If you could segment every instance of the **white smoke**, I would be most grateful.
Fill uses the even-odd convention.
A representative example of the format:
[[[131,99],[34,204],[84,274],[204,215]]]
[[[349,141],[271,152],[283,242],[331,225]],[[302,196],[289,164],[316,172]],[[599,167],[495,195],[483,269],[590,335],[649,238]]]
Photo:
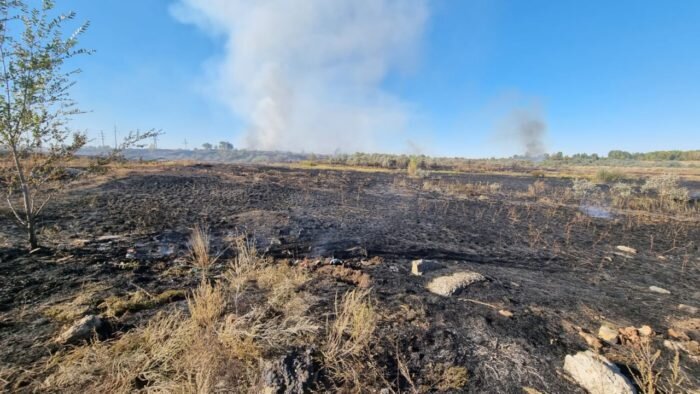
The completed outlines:
[[[249,128],[244,142],[249,148],[303,150],[319,152],[371,150],[389,134],[402,132],[408,120],[408,112],[400,100],[383,90],[381,85],[390,70],[397,70],[414,60],[428,15],[426,0],[178,0],[171,9],[174,16],[182,22],[191,23],[225,39],[224,55],[215,61],[210,90],[247,123]]]

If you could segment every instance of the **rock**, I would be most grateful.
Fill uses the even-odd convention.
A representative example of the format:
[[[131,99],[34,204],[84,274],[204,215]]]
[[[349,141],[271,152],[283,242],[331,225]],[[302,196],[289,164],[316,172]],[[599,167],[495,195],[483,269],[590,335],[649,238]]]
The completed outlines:
[[[461,272],[457,272],[451,275],[434,278],[427,286],[427,289],[431,292],[443,296],[450,296],[462,289],[472,284],[486,280],[484,276],[478,273],[469,271],[463,271]]]
[[[411,274],[413,275],[420,276],[427,272],[443,268],[443,266],[433,260],[418,259],[412,261],[412,267]]]
[[[672,293],[668,290],[655,286],[650,286],[649,289],[651,291],[660,294],[670,294]]]
[[[585,389],[591,394],[634,394],[636,392],[633,386],[625,376],[621,374],[619,368],[605,358],[590,351],[579,352],[575,355],[566,355],[563,369],[570,374],[579,385]]]
[[[698,308],[696,307],[691,306],[683,304],[679,304],[678,307],[679,310],[685,312],[689,314],[698,314]]]
[[[641,341],[638,330],[635,327],[631,326],[629,327],[619,328],[619,336],[621,344],[630,345],[638,345]]]
[[[540,391],[531,387],[523,386],[522,388],[524,393],[529,394],[543,394]]]
[[[618,335],[618,331],[606,325],[601,325],[598,332],[598,337],[610,343],[617,343]]]
[[[589,347],[593,348],[594,350],[598,350],[602,348],[603,346],[602,342],[597,338],[593,335],[589,333],[583,331],[579,331],[578,334],[585,340]]]
[[[637,250],[627,246],[619,245],[615,248],[618,250],[629,254],[636,254],[637,252]]]
[[[648,337],[653,335],[654,333],[653,329],[649,326],[648,325],[644,325],[638,329],[638,331],[641,336]]]
[[[275,361],[269,362],[263,367],[262,378],[262,393],[273,394],[292,394],[308,392],[311,388],[312,380],[314,373],[314,366],[310,349],[302,350],[295,349]]]
[[[57,337],[55,341],[61,344],[72,344],[89,340],[97,333],[103,329],[105,324],[99,316],[93,315],[88,315],[79,320]]]
[[[502,309],[498,311],[499,314],[505,317],[509,318],[513,316],[513,312],[510,311],[505,309]]]
[[[96,238],[96,241],[101,242],[112,241],[122,239],[123,237],[119,235],[103,235]]]

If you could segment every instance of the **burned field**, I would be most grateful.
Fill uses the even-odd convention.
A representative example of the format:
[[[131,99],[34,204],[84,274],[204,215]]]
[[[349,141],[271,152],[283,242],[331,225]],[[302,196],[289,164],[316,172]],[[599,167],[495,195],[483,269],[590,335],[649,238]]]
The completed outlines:
[[[29,255],[23,247],[22,234],[6,211],[0,220],[0,353],[1,383],[7,391],[105,391],[294,392],[305,391],[416,392],[586,392],[565,367],[565,357],[589,349],[618,365],[620,375],[643,391],[650,377],[660,392],[682,392],[700,387],[700,289],[700,214],[693,202],[666,191],[663,178],[657,186],[638,180],[607,186],[564,179],[478,174],[427,174],[414,178],[398,172],[368,172],[220,165],[166,167],[83,184],[55,199],[42,216],[40,238],[46,247]],[[68,335],[66,329],[81,319],[91,324],[88,335]],[[471,280],[442,288],[439,279],[467,273]],[[697,191],[700,185],[686,182],[680,186]]]

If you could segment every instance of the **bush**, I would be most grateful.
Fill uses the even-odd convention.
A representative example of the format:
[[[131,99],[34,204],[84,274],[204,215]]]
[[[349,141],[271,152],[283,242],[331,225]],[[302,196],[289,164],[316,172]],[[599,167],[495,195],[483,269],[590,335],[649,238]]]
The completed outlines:
[[[619,171],[615,170],[600,169],[594,176],[595,181],[603,183],[618,182],[622,180],[626,179],[625,174]]]

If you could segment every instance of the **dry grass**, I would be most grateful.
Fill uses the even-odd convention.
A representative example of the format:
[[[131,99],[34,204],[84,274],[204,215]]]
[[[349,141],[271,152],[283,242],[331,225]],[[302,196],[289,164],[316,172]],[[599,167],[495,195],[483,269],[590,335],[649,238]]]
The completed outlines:
[[[427,191],[436,192],[449,195],[470,197],[483,195],[496,194],[501,191],[501,183],[460,183],[440,181],[430,180],[424,180],[421,186],[422,190]]]
[[[193,263],[197,268],[201,270],[203,278],[206,277],[206,274],[209,268],[214,262],[210,254],[210,237],[208,231],[199,226],[195,226],[190,237],[189,248]]]
[[[187,291],[179,289],[170,289],[156,295],[151,295],[142,290],[137,291],[126,297],[121,297],[113,296],[106,298],[101,305],[106,308],[106,313],[108,316],[115,317],[123,315],[126,312],[134,312],[142,310],[149,309],[166,304],[173,301],[184,299]]]
[[[684,387],[685,377],[680,367],[680,357],[677,349],[672,360],[667,366],[658,366],[662,354],[661,350],[657,350],[649,338],[642,338],[641,341],[633,346],[626,346],[627,364],[631,366],[630,371],[636,384],[643,394],[669,393],[681,393],[686,392]]]
[[[89,345],[63,351],[54,355],[47,366],[48,377],[38,385],[43,390],[124,393],[142,389],[152,392],[210,393],[224,387],[235,392],[249,392],[257,390],[261,361],[293,346],[302,346],[312,342],[320,328],[306,313],[310,302],[307,294],[297,288],[309,279],[306,274],[284,264],[273,265],[258,255],[250,243],[240,241],[238,255],[222,282],[214,283],[204,278],[187,299],[187,312],[173,308],[155,315],[148,323],[107,342],[96,341]],[[238,312],[231,312],[229,307],[235,294],[231,281],[242,283],[241,278],[257,278],[263,298],[258,297],[254,307],[250,305]],[[202,261],[210,261],[199,253],[208,249],[208,245],[195,243],[193,258]],[[200,231],[196,239],[205,240]]]
[[[468,382],[468,371],[465,367],[446,364],[438,364],[433,366],[426,374],[427,376],[427,380],[431,383],[431,387],[437,388],[441,392],[445,392],[464,389]],[[430,388],[426,387],[424,391],[429,391]]]
[[[347,291],[340,302],[336,298],[335,307],[335,320],[328,326],[326,338],[321,350],[325,367],[336,382],[342,382],[344,388],[351,391],[363,387],[361,382],[376,381],[381,374],[371,360],[369,345],[373,340],[378,318],[375,307],[369,297],[371,291],[367,289],[359,290]],[[374,373],[375,379],[370,379]]]
[[[192,296],[188,298],[187,302],[191,320],[200,327],[213,327],[225,310],[226,304],[225,296],[220,286],[214,286],[208,281],[204,280],[200,284],[193,292]]]

